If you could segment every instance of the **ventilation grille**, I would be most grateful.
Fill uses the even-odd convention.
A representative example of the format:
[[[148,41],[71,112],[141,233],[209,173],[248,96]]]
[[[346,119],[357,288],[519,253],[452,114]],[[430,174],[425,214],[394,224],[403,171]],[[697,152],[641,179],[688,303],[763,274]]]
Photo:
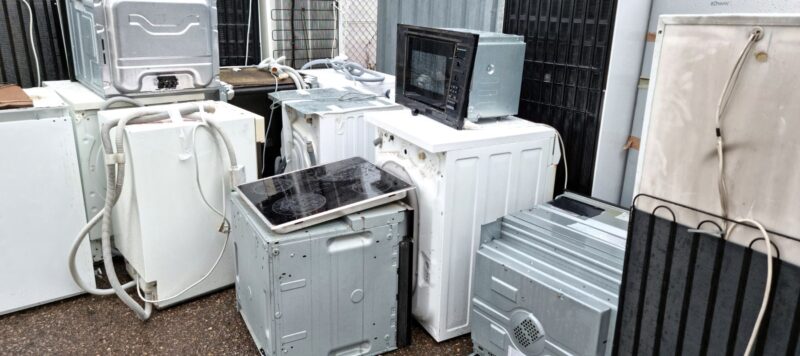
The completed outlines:
[[[518,344],[524,348],[527,349],[533,346],[536,342],[540,340],[543,336],[536,324],[529,318],[524,318],[514,329],[514,336]]]

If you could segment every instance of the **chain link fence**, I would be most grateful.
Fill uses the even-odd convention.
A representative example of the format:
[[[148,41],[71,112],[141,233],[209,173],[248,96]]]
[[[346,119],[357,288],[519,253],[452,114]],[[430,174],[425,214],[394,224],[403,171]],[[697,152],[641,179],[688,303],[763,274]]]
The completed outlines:
[[[378,0],[338,0],[339,17],[341,24],[341,47],[343,50],[343,54],[347,55],[352,61],[356,62],[369,69],[375,69],[376,65],[377,49],[377,28]]]

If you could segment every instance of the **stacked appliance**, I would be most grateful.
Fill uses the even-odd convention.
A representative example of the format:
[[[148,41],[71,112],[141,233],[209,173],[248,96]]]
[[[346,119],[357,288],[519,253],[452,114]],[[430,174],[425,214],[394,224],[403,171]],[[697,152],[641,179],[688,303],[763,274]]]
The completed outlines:
[[[219,69],[216,0],[118,0],[88,1],[67,1],[67,8],[77,83],[49,82],[71,106],[86,201],[85,210],[89,222],[80,232],[70,253],[70,260],[74,259],[75,247],[89,235],[94,239],[95,259],[104,263],[112,289],[98,289],[76,273],[74,263],[69,262],[73,277],[80,287],[93,294],[115,294],[142,319],[147,319],[153,307],[165,307],[233,283],[232,256],[229,250],[228,195],[235,184],[256,178],[255,142],[263,139],[262,117],[220,102],[204,101],[218,98],[227,99],[227,93],[219,81]],[[118,250],[133,281],[123,284],[117,279],[111,259],[112,247]],[[121,103],[137,106],[152,105],[145,108],[109,110]],[[134,287],[140,300],[132,299],[127,290]]]
[[[282,163],[286,172],[357,156],[365,158],[370,162],[374,159],[375,128],[363,120],[366,112],[384,112],[390,110],[399,110],[400,106],[392,102],[388,98],[351,87],[329,88],[276,92],[269,95],[271,100],[282,108],[282,124],[281,141]]]
[[[417,215],[414,235],[416,239],[413,308],[414,316],[435,340],[440,341],[468,333],[470,329],[470,309],[471,281],[480,234],[480,226],[501,217],[552,199],[556,167],[561,156],[554,129],[511,116],[517,113],[525,43],[520,36],[456,29],[441,29],[398,25],[396,101],[408,107],[401,110],[365,114],[366,120],[377,128],[375,163],[417,187],[409,200]]]
[[[550,202],[525,211],[515,213],[483,226],[481,232],[481,245],[477,253],[472,296],[472,339],[477,355],[610,355],[615,326],[618,298],[624,262],[628,219],[628,212],[620,208],[585,197],[567,193]]]
[[[413,214],[407,206],[398,202],[414,189],[407,183],[360,158],[352,158],[239,185],[233,195],[232,231],[235,255],[237,306],[260,352],[266,355],[310,355],[333,354],[370,355],[383,353],[410,343],[411,262],[413,246],[411,240]]]
[[[396,95],[397,102],[446,125],[459,129],[463,128],[465,119],[474,122],[484,119],[516,115],[518,111],[525,46],[522,36],[463,29],[443,29],[404,25],[398,25],[398,34]]]
[[[102,97],[121,95],[133,96],[150,95],[179,90],[213,91],[220,86],[218,80],[219,66],[216,0],[105,0],[101,1],[71,0],[66,3],[76,79]]]
[[[366,114],[367,121],[377,127],[379,142],[375,155],[375,163],[416,186],[413,202],[418,213],[416,268],[416,291],[414,295],[414,314],[423,327],[438,341],[469,333],[470,279],[474,264],[474,256],[479,244],[480,226],[503,216],[552,199],[556,165],[560,157],[555,130],[514,117],[482,122],[477,128],[469,130],[456,130],[421,115],[414,116],[409,109]]]
[[[158,307],[165,307],[229,285],[233,283],[233,257],[229,244],[228,201],[233,185],[256,179],[255,118],[253,114],[222,102],[202,101],[142,108],[120,109],[99,112],[98,119],[102,127],[143,114],[163,116],[158,120],[137,124],[128,124],[118,133],[119,127],[111,127],[110,136],[115,139],[113,153],[103,155],[106,162],[113,161],[118,165],[107,168],[107,174],[123,172],[121,190],[115,191],[118,199],[111,213],[115,246],[125,259],[127,270],[134,280],[141,300]],[[109,198],[106,191],[106,211]]]
[[[67,105],[72,119],[82,186],[85,205],[86,216],[92,218],[104,207],[106,184],[106,172],[102,144],[100,137],[100,125],[98,121],[98,112],[103,109],[106,101],[101,97],[81,83],[69,81],[44,81],[43,86],[53,89]],[[203,100],[205,99],[204,93],[192,92],[173,92],[168,95],[137,98],[143,104],[163,104]],[[96,226],[90,233],[90,239],[94,261],[101,261],[100,238],[100,227]],[[116,107],[121,104],[111,104]],[[258,121],[264,121],[259,116]]]
[[[24,90],[34,103],[32,108],[1,110],[0,115],[0,173],[0,185],[3,193],[0,202],[0,259],[3,267],[0,272],[0,315],[82,293],[72,280],[66,266],[71,232],[78,231],[86,220],[80,186],[80,176],[72,122],[66,104],[49,88],[32,88]],[[91,255],[88,242],[77,245],[76,272],[94,287]]]

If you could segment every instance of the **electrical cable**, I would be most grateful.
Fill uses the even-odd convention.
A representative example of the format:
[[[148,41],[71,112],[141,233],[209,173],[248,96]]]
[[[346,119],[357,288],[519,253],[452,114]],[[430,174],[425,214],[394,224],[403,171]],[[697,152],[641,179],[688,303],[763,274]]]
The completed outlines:
[[[740,53],[732,71],[725,84],[717,106],[715,118],[716,124],[716,140],[718,160],[718,185],[721,209],[723,218],[728,218],[728,195],[727,186],[724,177],[724,155],[723,148],[724,144],[721,127],[722,121],[734,88],[735,88],[738,78],[744,65],[746,56],[754,44],[760,39],[763,34],[763,30],[759,28],[754,28],[749,35],[747,43]]]
[[[249,0],[248,13],[247,28],[246,33],[246,37],[245,46],[246,44],[245,53],[244,66],[248,66],[249,52],[249,47],[252,17],[252,6],[253,0]]]
[[[205,120],[193,128],[192,132],[193,152],[195,164],[195,182],[201,197],[206,206],[222,218],[222,224],[220,230],[225,233],[225,237],[223,245],[215,261],[207,272],[198,280],[172,296],[155,300],[146,298],[142,295],[139,283],[139,278],[135,278],[137,289],[137,294],[142,301],[149,303],[160,303],[174,299],[182,295],[201,283],[209,277],[218,266],[226,250],[229,241],[230,233],[230,224],[226,216],[226,188],[224,175],[222,181],[222,211],[219,210],[210,203],[206,197],[201,184],[200,179],[199,158],[197,150],[197,129],[201,127],[207,130],[213,139],[214,134],[206,123]],[[221,158],[224,162],[222,155]]]
[[[733,69],[725,83],[718,103],[715,117],[716,123],[716,148],[718,159],[718,184],[720,203],[724,225],[729,213],[728,208],[728,192],[724,177],[724,144],[722,126],[722,121],[748,54],[755,43],[763,37],[763,28],[756,27],[750,32],[747,43],[738,56]],[[767,257],[767,278],[765,282],[765,288],[760,309],[747,345],[744,355],[749,356],[753,351],[764,316],[768,307],[773,275],[773,265],[772,242],[764,226],[755,220],[747,219],[732,219],[738,223],[750,223],[760,231],[765,241]],[[738,224],[733,224],[726,228],[724,239],[728,239]]]
[[[556,137],[558,141],[560,147],[561,155],[561,160],[563,160],[564,174],[564,182],[563,187],[564,191],[567,191],[568,183],[568,166],[565,147],[564,141],[559,131],[552,126],[541,123],[537,123],[550,128],[555,131]]]
[[[72,71],[71,66],[70,59],[68,53],[65,30],[64,28],[62,14],[61,12],[62,10],[60,5],[62,1],[55,0],[58,15],[59,25],[64,53],[65,60],[67,67],[67,76],[69,76]]]
[[[37,82],[37,87],[40,87],[42,82],[41,75],[39,59],[35,44],[33,27],[34,29],[34,21],[33,12],[30,3],[26,0],[21,0],[26,7],[29,15],[29,36],[31,48],[35,62],[36,70]]]
[[[266,155],[267,143],[269,139],[269,134],[273,118],[274,111],[276,107],[280,106],[280,101],[273,102],[269,107],[270,109],[270,114],[269,116],[265,134],[265,140],[264,145],[262,149],[262,169],[260,173],[262,177],[265,175],[267,162],[266,159]],[[275,87],[275,92],[279,91],[278,90],[278,78],[273,74],[275,78],[276,82]]]
[[[773,253],[772,242],[764,226],[758,222],[752,219],[735,219],[739,223],[749,223],[757,227],[765,241],[767,257],[767,275],[765,283],[765,288],[759,312],[755,322],[753,330],[748,341],[744,355],[747,356],[751,355],[757,339],[762,322],[769,304],[769,298],[771,291],[773,275]],[[728,237],[739,224],[732,224],[725,236]]]
[[[335,57],[335,52],[334,50],[338,47],[337,43],[337,36],[339,29],[340,24],[339,19],[341,12],[338,7],[338,0],[334,0],[331,2],[334,21],[333,36],[331,47],[331,58]]]
[[[559,132],[559,131],[554,129],[556,133],[557,139],[558,139],[561,151],[561,159],[562,159],[564,163],[563,168],[564,166],[564,191],[567,191],[568,183],[568,166],[565,147],[563,139]]]

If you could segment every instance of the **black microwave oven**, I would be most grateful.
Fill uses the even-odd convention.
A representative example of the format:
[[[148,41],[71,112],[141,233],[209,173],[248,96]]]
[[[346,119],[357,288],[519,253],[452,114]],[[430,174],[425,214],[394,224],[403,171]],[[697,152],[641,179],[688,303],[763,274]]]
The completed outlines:
[[[398,30],[396,69],[396,102],[412,109],[414,113],[421,114],[457,129],[463,128],[465,118],[478,123],[479,119],[503,117],[516,114],[518,110],[525,45],[522,36],[462,29],[450,29],[432,28],[400,24]]]

